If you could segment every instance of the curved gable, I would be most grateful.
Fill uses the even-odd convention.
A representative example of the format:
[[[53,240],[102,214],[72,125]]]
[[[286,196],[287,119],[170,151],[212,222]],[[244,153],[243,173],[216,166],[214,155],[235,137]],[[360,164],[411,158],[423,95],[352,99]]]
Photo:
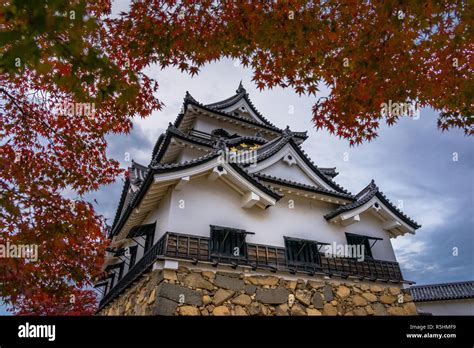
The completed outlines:
[[[332,185],[328,183],[329,180],[321,173],[316,172],[313,167],[309,165],[297,150],[290,140],[283,147],[273,154],[261,161],[258,160],[257,165],[253,167],[249,167],[249,171],[253,173],[258,173],[267,174],[303,184],[315,186],[329,190],[343,191],[339,189],[335,189],[335,184]]]

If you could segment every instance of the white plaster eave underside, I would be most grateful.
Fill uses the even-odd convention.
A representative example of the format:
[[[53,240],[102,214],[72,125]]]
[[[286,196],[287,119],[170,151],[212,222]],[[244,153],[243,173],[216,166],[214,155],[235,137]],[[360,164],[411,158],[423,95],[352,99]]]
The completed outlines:
[[[273,183],[268,183],[266,184],[276,191],[280,192],[284,194],[289,194],[310,199],[318,200],[324,202],[332,204],[341,205],[345,205],[352,202],[352,200],[336,197],[326,194],[322,193],[318,193],[309,191],[302,188],[290,187],[281,184]],[[263,178],[262,181],[266,181]]]
[[[239,126],[245,129],[250,129],[261,132],[261,133],[274,136],[278,136],[279,134],[277,131],[271,130],[267,128],[263,123],[257,122],[261,124],[261,126],[247,123],[243,120],[239,120],[231,118],[226,116],[211,112],[199,107],[194,105],[190,105],[182,122],[178,128],[182,131],[185,132],[191,129],[192,124],[194,124],[195,118],[200,116],[204,116],[216,119],[223,122],[230,124],[234,124]]]
[[[237,192],[242,196],[241,204],[242,208],[251,208],[255,206],[265,209],[267,206],[276,204],[276,199],[266,193],[249,181],[239,173],[230,165],[219,157],[204,163],[188,168],[171,172],[159,173],[154,175],[154,179],[137,208],[133,209],[117,237],[117,241],[126,237],[132,227],[142,224],[150,212],[158,207],[161,200],[165,197],[169,190],[173,189],[180,190],[190,181],[201,176],[206,176],[210,180],[221,180]]]
[[[346,226],[360,221],[360,214],[367,213],[374,215],[382,221],[384,230],[393,238],[395,238],[406,233],[415,234],[415,229],[410,226],[397,216],[383,203],[376,197],[373,197],[370,201],[357,208],[340,214],[329,220],[332,223],[337,223]]]

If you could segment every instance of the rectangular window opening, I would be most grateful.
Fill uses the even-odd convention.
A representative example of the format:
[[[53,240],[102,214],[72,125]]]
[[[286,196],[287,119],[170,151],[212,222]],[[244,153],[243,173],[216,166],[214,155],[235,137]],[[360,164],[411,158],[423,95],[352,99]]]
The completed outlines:
[[[285,237],[285,246],[287,255],[287,259],[289,263],[305,265],[321,265],[321,262],[319,250],[319,243],[315,241]]]
[[[135,265],[136,259],[137,250],[137,246],[133,246],[129,248],[130,256],[129,265],[129,269],[130,269]]]
[[[364,257],[368,259],[373,259],[372,248],[375,243],[379,240],[382,240],[382,238],[372,237],[368,236],[349,233],[346,233],[346,237],[348,245],[353,246],[363,246],[364,253]]]
[[[246,235],[250,233],[243,230],[225,227],[211,225],[210,248],[210,252],[211,256],[223,256],[231,258],[246,258],[247,254]]]

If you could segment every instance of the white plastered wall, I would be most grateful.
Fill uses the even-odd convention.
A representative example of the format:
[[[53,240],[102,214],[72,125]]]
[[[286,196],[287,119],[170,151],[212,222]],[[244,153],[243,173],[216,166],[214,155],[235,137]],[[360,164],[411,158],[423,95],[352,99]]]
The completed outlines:
[[[172,191],[169,202],[162,202],[156,210],[151,212],[144,223],[151,223],[158,219],[155,237],[155,243],[167,231],[209,237],[211,224],[243,229],[256,233],[247,237],[247,242],[284,247],[284,236],[314,240],[329,243],[347,244],[345,232],[367,235],[384,239],[377,242],[372,250],[374,258],[389,261],[396,261],[392,246],[388,235],[382,228],[381,222],[375,217],[367,213],[361,214],[361,221],[352,225],[344,227],[329,223],[322,217],[336,207],[332,204],[303,198],[295,196],[286,196],[274,205],[265,210],[257,207],[247,209],[241,208],[241,196],[222,181],[210,181],[205,176],[194,179],[179,191]]]

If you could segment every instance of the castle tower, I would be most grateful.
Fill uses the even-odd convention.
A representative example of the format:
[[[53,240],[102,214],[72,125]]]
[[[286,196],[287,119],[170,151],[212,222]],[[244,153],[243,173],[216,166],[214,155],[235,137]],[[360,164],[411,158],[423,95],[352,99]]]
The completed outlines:
[[[373,181],[354,196],[335,182],[336,168],[319,168],[300,147],[308,134],[277,127],[258,112],[241,83],[234,95],[222,101],[205,105],[186,94],[182,111],[157,141],[149,165],[143,165],[133,162],[124,186],[110,235],[112,247],[108,249],[104,270],[108,274],[95,285],[104,293],[97,313],[105,315],[392,315],[417,314],[410,296],[403,291],[404,280],[392,247],[391,238],[415,232],[420,226],[390,202]]]

